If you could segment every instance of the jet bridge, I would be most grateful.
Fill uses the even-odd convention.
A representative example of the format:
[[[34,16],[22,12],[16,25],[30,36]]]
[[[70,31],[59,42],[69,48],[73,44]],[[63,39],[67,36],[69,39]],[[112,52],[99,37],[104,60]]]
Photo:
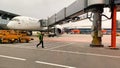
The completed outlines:
[[[105,7],[109,7],[111,9],[112,19],[113,19],[115,20],[111,22],[114,22],[114,23],[112,23],[113,27],[112,31],[114,32],[112,33],[115,33],[115,29],[116,25],[114,24],[115,23],[116,15],[115,13],[116,9],[120,10],[120,8],[118,7],[120,4],[120,0],[76,0],[76,1],[72,3],[72,4],[67,7],[64,8],[57,13],[48,18],[48,26],[53,26],[53,25],[62,23],[63,21],[72,20],[76,18],[78,18],[78,16],[79,16],[86,13],[91,12],[94,14],[93,19],[92,34],[93,39],[91,44],[89,45],[91,46],[100,47],[98,46],[102,47],[101,46],[103,47],[102,43],[102,39],[100,38],[102,38],[101,29],[101,16],[104,10],[102,9]],[[115,34],[112,34],[113,37],[112,38],[113,40],[117,39],[115,37]],[[115,45],[115,43],[117,41],[113,41],[115,42],[111,44],[111,45]]]
[[[72,4],[67,7],[64,8],[58,12],[51,16],[50,16],[48,20],[49,20],[48,26],[49,25],[50,26],[56,24],[61,23],[61,21],[65,21],[69,19],[72,19],[79,16],[80,15],[86,13],[90,11],[93,11],[95,7],[96,8],[97,6],[97,8],[101,7],[105,7],[109,5],[109,0],[76,0],[76,1],[72,3]]]

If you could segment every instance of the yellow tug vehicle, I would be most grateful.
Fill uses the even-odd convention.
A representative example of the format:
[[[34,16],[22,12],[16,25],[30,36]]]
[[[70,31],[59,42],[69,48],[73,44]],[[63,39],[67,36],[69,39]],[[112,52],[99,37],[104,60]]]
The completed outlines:
[[[27,33],[22,31],[12,30],[0,30],[0,43],[27,43],[32,40],[34,39],[29,36],[27,36]]]

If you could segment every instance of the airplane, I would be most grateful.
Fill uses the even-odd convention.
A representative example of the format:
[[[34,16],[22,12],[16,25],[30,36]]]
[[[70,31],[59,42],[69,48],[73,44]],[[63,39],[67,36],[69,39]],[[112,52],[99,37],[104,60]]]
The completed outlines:
[[[46,30],[47,32],[47,27],[46,22],[42,22],[41,20],[34,18],[23,16],[17,16],[13,18],[12,18],[7,25],[8,28],[10,29],[19,30],[32,31],[42,31]],[[58,35],[62,33],[63,32],[63,28],[59,25],[55,25],[54,29],[55,27],[55,33],[54,31],[55,35]]]

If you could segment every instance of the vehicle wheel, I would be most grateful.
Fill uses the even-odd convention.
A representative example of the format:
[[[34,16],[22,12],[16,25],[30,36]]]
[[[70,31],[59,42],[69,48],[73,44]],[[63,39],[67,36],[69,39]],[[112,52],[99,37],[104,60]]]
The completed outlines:
[[[28,39],[27,41],[26,39],[26,43],[29,43]]]
[[[14,43],[10,40],[8,40],[8,43]]]
[[[0,39],[0,43],[2,43],[2,39]]]
[[[13,42],[18,43],[19,41],[17,39]]]
[[[21,43],[21,39],[19,39],[18,42]]]

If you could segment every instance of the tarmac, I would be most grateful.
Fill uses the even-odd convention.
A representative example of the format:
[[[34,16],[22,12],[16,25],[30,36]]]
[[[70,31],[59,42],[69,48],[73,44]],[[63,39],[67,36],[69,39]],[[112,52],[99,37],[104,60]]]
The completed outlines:
[[[102,38],[102,45],[103,43],[104,47],[90,47],[90,46],[92,39],[91,35],[87,34],[65,34],[58,37],[44,37],[44,44],[45,48],[42,48],[40,45],[37,49],[36,46],[38,42],[38,38],[34,36],[31,37],[35,39],[33,40],[28,43],[22,43],[4,44],[0,44],[0,60],[1,60],[0,64],[0,68],[120,68],[120,50],[113,50],[108,47],[109,46],[111,45],[111,35],[104,35]],[[120,38],[118,35],[117,38],[117,48],[120,48]]]

